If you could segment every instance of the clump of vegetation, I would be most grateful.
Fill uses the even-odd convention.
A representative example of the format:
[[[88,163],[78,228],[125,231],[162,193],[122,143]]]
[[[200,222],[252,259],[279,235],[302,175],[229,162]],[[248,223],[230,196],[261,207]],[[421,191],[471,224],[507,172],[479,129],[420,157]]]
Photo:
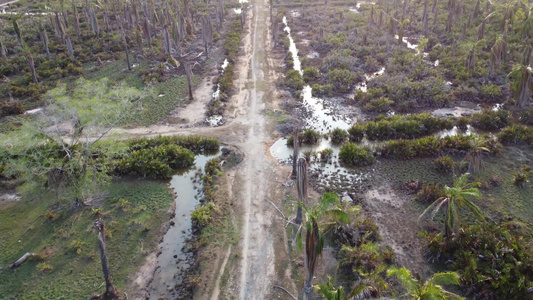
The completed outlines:
[[[122,175],[131,174],[137,174],[146,177],[156,179],[167,179],[171,177],[174,169],[189,167],[194,163],[194,153],[189,150],[173,144],[162,145],[151,148],[145,148],[138,150],[134,150],[125,157],[120,160],[117,164],[117,172]]]
[[[229,60],[234,61],[236,60],[242,33],[241,18],[238,14],[231,22],[229,26],[228,32],[223,44],[223,48]]]
[[[333,154],[333,150],[329,148],[327,148],[318,152],[321,161],[326,162],[331,160]]]
[[[483,110],[482,112],[473,114],[471,120],[472,126],[484,130],[495,130],[503,128],[511,124],[511,115],[509,111],[503,110]]]
[[[496,225],[489,222],[461,228],[451,239],[445,240],[442,234],[426,234],[428,248],[433,258],[437,258],[441,261],[450,260],[454,263],[449,266],[460,274],[461,282],[469,293],[482,294],[487,298],[504,299],[524,299],[528,297],[528,291],[533,283],[533,273],[531,269],[533,262],[533,253],[527,239],[522,238],[519,227],[511,223]]]
[[[365,149],[359,147],[355,144],[351,143],[345,143],[341,148],[339,154],[339,160],[343,163],[350,166],[365,166],[373,164],[376,160],[373,154],[369,151]]]
[[[308,67],[304,69],[303,74],[303,78],[304,82],[308,83],[312,81],[317,79],[319,75],[319,71],[318,68],[314,67]]]
[[[312,144],[316,144],[320,141],[321,137],[320,133],[318,131],[311,129],[307,129],[300,135],[299,135],[301,144],[302,143]]]
[[[446,155],[445,156],[441,156],[436,159],[435,158],[434,164],[436,169],[440,172],[445,174],[449,174],[453,172],[455,164],[453,160],[450,156]]]
[[[502,144],[506,145],[510,145],[514,144],[523,143],[530,145],[533,144],[533,129],[527,126],[523,125],[516,124],[504,128],[498,135],[498,139]]]
[[[385,116],[380,116],[374,120],[363,124],[367,139],[374,140],[407,139],[413,139],[428,135],[444,129],[449,129],[453,127],[453,123],[451,120],[432,117],[430,114],[424,113],[420,114]]]
[[[533,109],[529,109],[527,110],[523,110],[520,114],[520,122],[527,125],[533,125]]]
[[[292,69],[287,72],[287,77],[286,75],[287,81],[287,85],[292,88],[296,90],[300,90],[303,88],[304,82],[304,81],[299,71]]]
[[[209,202],[204,205],[200,205],[192,212],[191,216],[191,220],[192,220],[194,225],[199,228],[202,228],[206,226],[211,222],[212,218],[211,214],[215,211],[216,207],[215,203],[213,202]]]
[[[420,190],[419,190],[414,199],[417,201],[424,203],[431,203],[440,198],[446,196],[446,194],[441,186],[437,184],[424,184]]]
[[[364,137],[365,128],[363,125],[357,124],[352,126],[347,130],[349,135],[349,140],[352,142],[360,142]]]
[[[347,131],[339,128],[335,128],[334,130],[330,132],[331,140],[332,142],[336,144],[340,144],[346,141],[347,140],[349,135]]]
[[[531,167],[527,165],[525,165],[519,169],[516,173],[513,173],[514,179],[514,184],[522,188],[528,183],[532,175],[533,175]]]
[[[370,100],[364,107],[366,111],[375,112],[381,113],[389,111],[394,103],[395,102],[391,100],[387,97],[381,97],[379,98]]]

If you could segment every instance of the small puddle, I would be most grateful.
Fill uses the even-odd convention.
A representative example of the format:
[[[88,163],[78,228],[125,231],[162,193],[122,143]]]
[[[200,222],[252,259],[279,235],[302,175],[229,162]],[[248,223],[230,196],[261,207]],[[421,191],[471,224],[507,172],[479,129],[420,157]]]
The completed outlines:
[[[220,115],[215,115],[208,117],[205,121],[208,125],[212,127],[216,127],[222,125],[223,121],[223,117]],[[212,94],[212,98],[216,100],[219,100],[220,96],[220,82],[219,84],[218,82],[216,91]],[[220,77],[222,77],[227,66],[229,65],[229,62],[226,58],[221,66],[222,70],[221,69]]]
[[[183,170],[174,175],[170,181],[170,185],[176,193],[176,199],[175,216],[173,219],[174,225],[169,227],[160,245],[162,253],[158,256],[157,268],[149,288],[150,295],[149,299],[168,299],[176,284],[182,283],[181,273],[191,267],[190,262],[193,255],[191,251],[182,251],[187,242],[192,236],[192,229],[191,214],[198,204],[203,195],[202,190],[203,186],[202,181],[197,178],[196,173],[200,167],[202,172],[207,161],[217,156],[218,152],[213,154],[199,155],[195,155],[195,165],[189,169]]]

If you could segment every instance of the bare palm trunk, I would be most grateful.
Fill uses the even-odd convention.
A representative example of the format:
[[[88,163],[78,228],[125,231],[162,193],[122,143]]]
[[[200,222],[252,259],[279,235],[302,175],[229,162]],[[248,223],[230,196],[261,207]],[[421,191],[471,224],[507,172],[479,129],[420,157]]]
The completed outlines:
[[[293,162],[293,167],[291,175],[291,178],[295,179],[297,175],[297,165],[299,150],[299,139],[298,135],[299,131],[299,127],[298,126],[294,128],[293,135],[293,158],[292,156]]]
[[[302,213],[303,208],[301,207],[305,204],[307,196],[308,181],[307,162],[305,158],[301,158],[298,160],[297,171],[297,181],[298,199],[299,203],[298,204],[297,215],[295,221],[296,224],[301,224],[303,216]]]
[[[186,75],[188,84],[189,98],[189,100],[193,100],[192,83],[192,81],[191,76],[192,78],[190,63],[186,62],[184,65]]]
[[[101,260],[102,270],[104,277],[106,285],[106,295],[108,296],[115,295],[115,289],[111,281],[110,274],[107,257],[106,253],[105,234],[105,227],[103,222],[100,218],[95,222],[94,226],[98,231],[98,235],[100,255]]]

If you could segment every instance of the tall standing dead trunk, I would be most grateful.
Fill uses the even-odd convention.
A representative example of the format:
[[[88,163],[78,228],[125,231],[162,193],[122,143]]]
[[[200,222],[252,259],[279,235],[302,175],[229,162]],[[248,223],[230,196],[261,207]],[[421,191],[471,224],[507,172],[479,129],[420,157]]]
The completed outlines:
[[[114,295],[116,298],[116,292],[114,287],[111,281],[110,274],[107,257],[106,253],[105,232],[105,225],[101,219],[97,219],[94,224],[94,226],[98,231],[98,236],[100,256],[101,260],[102,270],[104,277],[106,285],[106,291],[105,293],[107,297],[112,298]]]
[[[75,22],[74,23],[75,31],[77,36],[80,37],[81,35],[81,33],[79,21],[79,16],[74,0],[72,3],[72,7],[73,9]]]
[[[278,43],[278,38],[279,34],[278,29],[278,24],[277,19],[274,19],[272,22],[272,28],[274,43],[274,47],[277,47]]]
[[[98,39],[99,37],[99,28],[97,20],[97,17],[95,12],[93,8],[91,8],[89,12],[93,32]]]
[[[38,79],[37,79],[35,67],[34,62],[34,60],[30,51],[26,44],[24,42],[16,19],[14,19],[13,22],[13,26],[19,43],[23,51],[26,56],[29,69],[31,73],[33,82],[38,84]]]
[[[438,0],[434,0],[433,12],[434,14],[433,25],[436,25],[438,20]]]
[[[424,31],[424,35],[427,39],[428,37],[428,6],[429,0],[425,0],[424,4],[423,17]]]
[[[202,32],[202,40],[204,44],[205,55],[207,59],[208,57],[209,59],[208,48],[208,43],[209,31],[207,18],[205,16],[201,18]]]
[[[303,204],[306,204],[308,184],[308,175],[307,162],[305,158],[299,158],[297,166],[297,180],[298,202],[297,215],[295,221],[296,224],[301,224],[303,217]]]
[[[294,129],[293,134],[293,157],[292,155],[293,162],[293,166],[291,176],[292,179],[296,179],[297,175],[297,164],[299,152],[299,135],[298,137],[299,132],[299,128],[297,125]]]
[[[303,300],[311,299],[313,290],[312,285],[312,281],[314,276],[314,272],[316,267],[316,262],[320,253],[320,234],[318,224],[314,218],[311,222],[311,228],[306,229],[305,252],[306,250],[305,261],[305,265],[307,270],[306,279],[304,286]]]
[[[186,62],[184,65],[186,75],[188,84],[189,100],[193,100],[192,83],[192,76],[191,67],[189,62]]]
[[[50,55],[49,46],[49,41],[47,33],[45,28],[41,23],[40,25],[40,38],[42,42],[45,49],[46,54],[49,55]]]
[[[0,38],[0,53],[2,57],[3,60],[6,61],[7,61],[7,50],[5,46],[4,45],[3,40],[4,39]]]
[[[65,37],[65,42],[67,49],[67,53],[70,58],[74,57],[74,51],[72,43],[69,35],[67,33]]]

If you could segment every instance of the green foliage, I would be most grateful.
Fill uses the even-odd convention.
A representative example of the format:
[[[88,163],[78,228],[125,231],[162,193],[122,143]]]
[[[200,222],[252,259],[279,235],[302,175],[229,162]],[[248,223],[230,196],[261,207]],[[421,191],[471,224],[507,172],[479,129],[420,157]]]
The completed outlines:
[[[434,164],[436,169],[440,172],[446,174],[450,174],[452,173],[454,169],[455,163],[451,157],[447,155],[443,156],[441,156],[436,159],[435,158]]]
[[[364,138],[364,134],[366,127],[362,125],[357,124],[350,127],[347,131],[349,135],[349,140],[352,142],[359,142]]]
[[[407,291],[407,296],[411,299],[421,300],[444,299],[452,298],[453,299],[463,299],[463,298],[445,290],[441,285],[459,285],[459,275],[453,272],[439,273],[434,274],[431,278],[424,282],[413,277],[408,269],[404,268],[399,268],[392,266],[387,271],[387,275],[396,277],[401,283]]]
[[[499,86],[492,84],[484,84],[486,85],[481,85],[479,88],[479,96],[483,101],[492,102],[501,101],[502,99],[502,94],[503,96],[502,90]]]
[[[292,69],[287,72],[287,77],[286,75],[287,81],[287,85],[292,88],[298,90],[302,89],[304,82],[301,75],[299,71]]]
[[[304,69],[303,74],[303,78],[304,82],[308,83],[312,81],[317,79],[319,75],[319,71],[318,68],[314,67],[308,67]]]
[[[17,101],[15,102],[10,102],[4,101],[6,102],[0,103],[0,117],[15,115],[21,114],[25,111],[21,103]]]
[[[236,15],[231,22],[229,26],[228,32],[223,44],[223,48],[229,60],[234,61],[236,60],[242,33],[241,21],[240,15]]]
[[[480,113],[476,113],[472,115],[472,126],[484,130],[494,130],[503,128],[511,124],[511,115],[509,111],[501,110],[493,111],[495,110],[484,110]]]
[[[204,205],[200,205],[193,211],[191,215],[191,219],[195,225],[199,227],[200,228],[202,228],[206,226],[211,222],[212,218],[211,214],[215,211],[216,207],[216,206],[214,202],[209,202]]]
[[[481,294],[488,298],[499,299],[526,299],[530,288],[533,284],[533,252],[528,239],[524,238],[523,232],[517,224],[507,223],[496,225],[490,222],[461,228],[453,238],[445,241],[442,234],[435,235],[431,234],[426,235],[428,248],[434,257],[440,257],[445,260],[452,258],[453,262],[451,269],[459,272],[462,284],[472,293]]]
[[[233,64],[228,64],[219,80],[219,84],[220,90],[221,100],[226,100],[226,99],[229,95],[233,82],[234,72]]]
[[[321,96],[319,95],[331,96],[332,92],[332,85],[330,84],[321,85],[319,84],[313,84],[312,87],[312,92],[314,96]]]
[[[520,116],[520,122],[527,125],[533,125],[533,109],[528,109],[530,110],[525,110],[521,111]]]
[[[300,141],[302,143],[312,144],[316,144],[320,141],[321,137],[320,133],[317,131],[312,129],[308,129],[303,132],[303,133],[299,135]]]
[[[335,128],[334,130],[330,132],[331,140],[334,143],[339,144],[345,142],[348,138],[348,132],[344,130],[339,128]]]
[[[45,274],[49,273],[53,270],[52,266],[44,262],[40,262],[42,263],[38,263],[36,267],[39,272],[43,274]]]
[[[195,153],[200,153],[212,151],[217,151],[220,145],[219,141],[213,138],[206,137],[197,135],[191,135],[187,136],[161,136],[149,138],[145,138],[135,139],[128,141],[129,148],[132,150],[138,150],[157,147],[157,146],[174,144],[192,151]]]
[[[359,147],[355,144],[351,143],[345,143],[341,148],[339,154],[339,158],[340,162],[350,166],[365,166],[373,164],[376,160],[372,153],[365,149]]]
[[[385,117],[382,116],[373,121],[370,121],[363,124],[366,135],[369,140],[412,139],[429,135],[444,129],[449,129],[453,127],[453,123],[451,120],[447,119],[436,118],[427,113],[420,113],[422,114],[402,115],[397,115]]]
[[[533,173],[530,166],[526,165],[525,165],[519,169],[516,173],[513,173],[514,179],[513,181],[515,185],[520,187],[523,188],[529,181]]]
[[[443,188],[437,184],[424,184],[420,190],[419,190],[414,199],[417,201],[424,203],[431,203],[440,198],[446,196],[446,194]]]
[[[505,145],[509,145],[521,143],[525,143],[529,145],[533,144],[533,129],[527,126],[515,124],[504,128],[498,135],[498,139],[501,143]]]
[[[348,70],[344,69],[335,69],[328,72],[330,80],[333,84],[333,91],[341,93],[345,93],[349,91],[352,87],[354,83],[355,78],[355,74]]]
[[[93,294],[103,281],[101,264],[99,259],[97,234],[92,228],[95,218],[90,209],[76,208],[72,205],[61,205],[55,193],[41,188],[35,198],[24,197],[19,201],[3,205],[0,211],[0,240],[6,245],[0,253],[0,264],[7,265],[15,261],[27,252],[38,253],[37,259],[29,259],[14,271],[0,272],[0,284],[2,291],[0,298],[25,299],[84,299]],[[174,198],[165,183],[140,180],[131,181],[117,180],[101,190],[109,196],[92,203],[106,212],[100,216],[105,221],[107,234],[106,243],[107,256],[113,282],[117,290],[125,290],[132,284],[131,277],[146,260],[146,255],[157,251],[160,238],[160,230],[164,222],[169,220],[169,210]],[[52,223],[42,215],[53,209],[63,216]],[[129,200],[130,204],[128,212],[124,214],[115,202],[121,198]],[[40,268],[47,274],[42,276]],[[27,282],[32,277],[31,284]]]
[[[395,102],[391,100],[387,97],[378,97],[380,98],[370,100],[365,106],[364,105],[365,110],[373,112],[380,112],[378,113],[386,112],[390,110],[392,104]]]
[[[446,205],[445,224],[445,233],[447,238],[451,238],[453,233],[458,230],[459,222],[459,218],[458,207],[466,207],[477,219],[484,221],[484,216],[478,206],[469,200],[469,198],[481,199],[481,194],[478,189],[480,185],[479,182],[468,183],[470,175],[468,172],[459,177],[454,179],[454,183],[452,187],[445,185],[444,190],[445,196],[437,199],[421,214],[420,218],[422,218],[426,213],[431,212],[431,218],[436,214],[444,204]]]
[[[174,144],[169,144],[165,145],[161,145],[150,148],[142,148],[138,150],[133,150],[118,162],[116,168],[118,173],[122,175],[131,174],[137,174],[146,177],[156,179],[167,179],[171,177],[173,173],[173,169],[183,168],[191,166],[194,162],[194,153],[191,151]]]
[[[330,161],[333,155],[333,150],[329,148],[327,148],[318,152],[318,153],[320,156],[320,160],[324,162],[329,161]]]

